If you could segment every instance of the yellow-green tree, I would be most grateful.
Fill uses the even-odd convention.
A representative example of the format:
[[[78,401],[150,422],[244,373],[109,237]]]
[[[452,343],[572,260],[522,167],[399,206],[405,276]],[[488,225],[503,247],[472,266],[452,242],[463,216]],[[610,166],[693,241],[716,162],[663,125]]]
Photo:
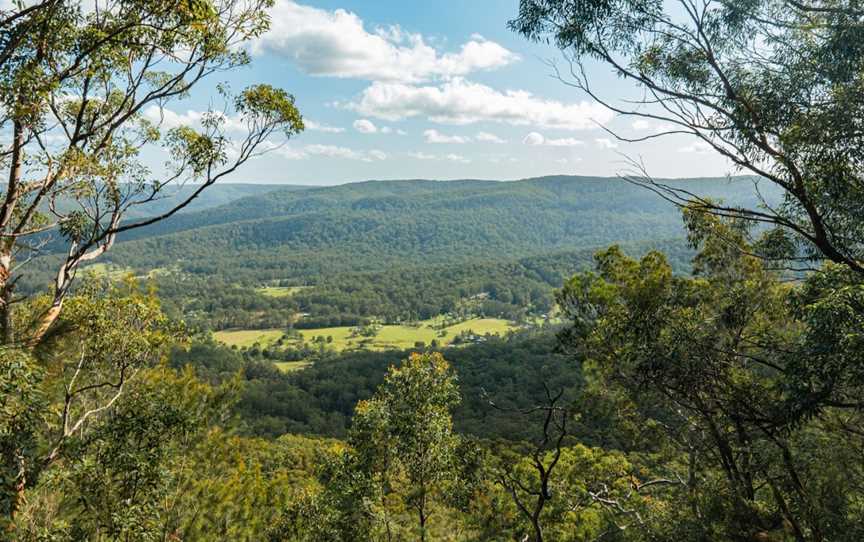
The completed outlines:
[[[225,86],[218,87],[224,103],[202,113],[199,126],[178,126],[164,132],[158,119],[165,106],[187,95],[200,82],[250,61],[243,45],[268,29],[270,0],[123,0],[93,7],[74,0],[47,0],[38,2],[14,2],[12,9],[0,10],[0,128],[12,137],[0,147],[0,164],[7,179],[0,193],[0,325],[3,344],[36,345],[57,320],[80,266],[105,254],[121,233],[171,217],[210,185],[241,167],[273,135],[291,136],[304,128],[292,96],[282,90],[258,84],[234,94]],[[12,313],[21,300],[14,287],[26,272],[26,262],[49,251],[58,256],[48,304],[30,319]],[[130,212],[166,196],[185,182],[197,183],[177,205],[145,220],[124,220]],[[153,171],[139,160],[143,148],[162,147],[171,157],[164,172]],[[240,137],[230,138],[225,126],[229,120],[243,127]]]
[[[457,462],[454,456],[460,439],[453,433],[451,410],[460,400],[455,375],[440,353],[411,354],[401,366],[390,368],[383,383],[372,398],[357,405],[349,439],[361,462],[372,474],[380,477],[386,493],[398,493],[416,516],[420,540],[426,540],[433,500],[446,500],[448,492],[457,481]]]

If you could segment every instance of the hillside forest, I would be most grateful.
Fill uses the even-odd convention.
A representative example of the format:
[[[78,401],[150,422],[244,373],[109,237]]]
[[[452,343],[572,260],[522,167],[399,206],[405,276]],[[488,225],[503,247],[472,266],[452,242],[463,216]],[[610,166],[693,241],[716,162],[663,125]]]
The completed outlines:
[[[516,180],[373,180],[328,186],[228,182],[236,171],[250,171],[272,137],[291,140],[310,127],[289,90],[255,82],[239,89],[218,79],[256,61],[247,47],[269,29],[272,0],[120,0],[92,9],[70,0],[0,3],[0,348],[0,539],[18,542],[329,541],[611,541],[856,542],[864,538],[864,6],[854,0],[520,1],[505,26],[521,40],[552,45],[571,65],[557,74],[563,84],[624,117],[663,122],[671,135],[686,135],[730,160],[733,176],[665,179],[655,177],[636,160],[621,177],[554,175]],[[213,85],[213,104],[195,126],[166,126],[143,113],[182,99],[201,85]],[[602,66],[642,91],[642,99],[622,105],[599,91],[583,67]],[[143,165],[154,148],[170,158],[162,171]]]

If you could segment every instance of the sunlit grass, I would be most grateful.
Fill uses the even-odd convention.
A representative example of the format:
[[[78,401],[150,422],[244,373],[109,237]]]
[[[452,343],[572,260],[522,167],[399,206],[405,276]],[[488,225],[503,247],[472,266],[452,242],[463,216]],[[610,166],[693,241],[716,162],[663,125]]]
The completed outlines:
[[[246,347],[250,347],[256,343],[265,346],[273,343],[279,339],[282,335],[283,331],[279,329],[264,329],[260,330],[233,330],[219,331],[214,333],[214,338],[218,341],[229,346]]]
[[[417,326],[401,325],[383,325],[374,337],[352,336],[352,328],[347,326],[299,330],[300,335],[306,344],[314,344],[317,337],[323,337],[325,348],[336,352],[361,349],[373,350],[410,349],[421,343],[428,347],[434,339],[442,347],[450,345],[460,332],[470,331],[479,336],[488,334],[503,335],[517,327],[507,320],[492,318],[475,318],[444,328],[444,336],[431,324],[440,323],[439,319],[432,319],[420,322]],[[263,347],[273,345],[285,332],[280,329],[266,329],[262,330],[230,330],[217,332],[213,335],[218,341],[230,346],[249,347],[257,343]],[[286,339],[300,346],[300,341],[296,339]],[[327,343],[327,337],[333,338]]]
[[[289,297],[308,287],[304,286],[292,286],[288,287],[272,286],[268,286],[266,287],[261,287],[256,289],[257,292],[267,297],[280,298]]]

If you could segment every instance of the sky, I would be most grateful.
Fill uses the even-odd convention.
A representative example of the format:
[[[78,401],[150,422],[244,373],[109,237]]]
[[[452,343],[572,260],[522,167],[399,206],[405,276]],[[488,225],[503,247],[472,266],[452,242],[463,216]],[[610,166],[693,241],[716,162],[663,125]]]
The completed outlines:
[[[719,176],[731,172],[727,161],[685,136],[671,136],[640,143],[617,142],[603,127],[627,137],[644,136],[663,128],[652,123],[614,115],[580,91],[554,78],[549,62],[563,62],[562,53],[550,45],[532,43],[507,29],[507,21],[518,13],[518,0],[417,0],[413,1],[277,0],[271,14],[271,31],[250,45],[252,64],[219,77],[234,89],[257,83],[271,84],[293,93],[307,130],[272,151],[249,162],[229,180],[243,182],[325,185],[373,179],[458,179],[473,178],[506,180],[557,174],[613,176],[628,171],[627,159],[642,161],[650,175],[661,177]],[[167,125],[193,122],[213,99],[214,79],[183,100],[170,103],[162,117]],[[588,76],[597,93],[613,101],[634,96],[637,90],[600,65],[588,65]]]

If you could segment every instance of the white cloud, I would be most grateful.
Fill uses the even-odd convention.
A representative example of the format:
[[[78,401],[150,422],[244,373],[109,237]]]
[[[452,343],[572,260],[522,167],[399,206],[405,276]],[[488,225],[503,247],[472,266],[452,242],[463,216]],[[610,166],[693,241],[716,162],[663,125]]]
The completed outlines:
[[[411,152],[407,153],[407,156],[419,160],[444,160],[461,163],[471,163],[470,159],[462,155],[453,153],[442,155],[431,154],[420,151],[418,152]]]
[[[538,97],[526,91],[509,91],[501,92],[485,85],[469,82],[460,77],[436,86],[418,86],[401,83],[376,82],[364,90],[358,101],[346,106],[362,114],[392,121],[419,116],[437,123],[462,125],[485,121],[517,125],[528,125],[553,129],[576,130],[590,129],[607,122],[613,118],[613,113],[598,104],[583,102],[568,104]]]
[[[422,35],[403,32],[398,26],[380,28],[373,32],[367,31],[360,17],[344,9],[329,11],[299,4],[290,0],[278,0],[270,11],[271,29],[253,44],[252,53],[273,52],[291,59],[301,70],[312,75],[364,79],[376,81],[398,81],[413,82],[464,75],[475,71],[495,69],[519,60],[517,55],[496,43],[475,35],[456,52],[443,53],[426,43]]]
[[[302,150],[293,148],[288,146],[280,146],[272,150],[274,153],[283,158],[291,160],[297,160],[304,159],[308,157],[307,153]]]
[[[288,160],[299,160],[308,158],[308,154],[301,149],[297,149],[292,147],[285,142],[277,142],[270,140],[264,140],[257,146],[256,152],[262,154],[272,154]],[[235,141],[229,148],[229,154],[235,156],[239,154],[239,146]]]
[[[574,138],[548,138],[537,132],[531,132],[523,139],[523,143],[534,146],[542,146],[565,147],[580,146],[584,144],[583,142]]]
[[[335,158],[354,159],[358,160],[363,158],[363,154],[350,148],[331,145],[313,144],[315,145],[307,145],[304,149],[305,152],[310,155],[331,157]]]
[[[345,131],[345,129],[341,127],[330,126],[325,124],[319,123],[315,121],[309,120],[304,119],[304,124],[307,130],[318,131],[326,133],[341,133]]]
[[[493,143],[498,144],[502,144],[507,142],[498,136],[494,134],[487,132],[483,132],[481,131],[476,134],[475,138],[477,141]]]
[[[605,149],[615,149],[619,146],[617,143],[608,138],[596,138],[594,141],[598,147]]]
[[[426,153],[422,152],[409,152],[407,156],[420,160],[432,160],[437,159],[437,156],[430,154]]]
[[[652,128],[652,123],[646,120],[642,119],[638,119],[632,123],[632,129],[638,131],[644,131],[648,130]]]
[[[318,145],[309,145],[304,148],[305,152],[311,155],[324,156],[328,157],[362,161],[369,162],[374,159],[379,160],[383,159],[380,154],[374,155],[370,153],[366,153],[345,147],[328,145]]]
[[[679,148],[677,152],[686,153],[698,153],[700,154],[709,153],[715,150],[710,144],[704,141],[700,140],[684,147]]]
[[[160,108],[155,105],[150,105],[143,112],[144,118],[165,129],[173,129],[181,126],[200,127],[203,120],[209,115],[222,119],[222,127],[225,131],[232,132],[242,132],[247,131],[247,126],[243,119],[238,116],[227,116],[220,112],[206,112],[202,111],[188,110],[184,113],[179,113],[167,108]]]
[[[545,140],[544,136],[537,132],[531,132],[523,139],[523,143],[534,146],[538,146],[543,144]]]
[[[359,119],[353,122],[354,129],[361,133],[368,134],[372,133],[376,133],[378,130],[374,123],[373,123],[367,119]]]
[[[471,160],[461,155],[452,153],[444,156],[444,158],[450,161],[452,161],[462,163],[470,163]]]
[[[319,156],[367,162],[386,160],[387,154],[379,150],[371,150],[367,152],[355,150],[350,148],[340,146],[316,144],[307,145],[301,149],[296,149],[286,145],[270,142],[264,142],[262,150],[266,150],[286,159],[293,160],[297,160],[306,159],[310,157]]]
[[[427,143],[442,144],[446,144],[450,143],[455,144],[464,144],[471,141],[470,137],[467,137],[455,135],[449,135],[443,134],[433,129],[429,129],[424,131],[423,135]]]

